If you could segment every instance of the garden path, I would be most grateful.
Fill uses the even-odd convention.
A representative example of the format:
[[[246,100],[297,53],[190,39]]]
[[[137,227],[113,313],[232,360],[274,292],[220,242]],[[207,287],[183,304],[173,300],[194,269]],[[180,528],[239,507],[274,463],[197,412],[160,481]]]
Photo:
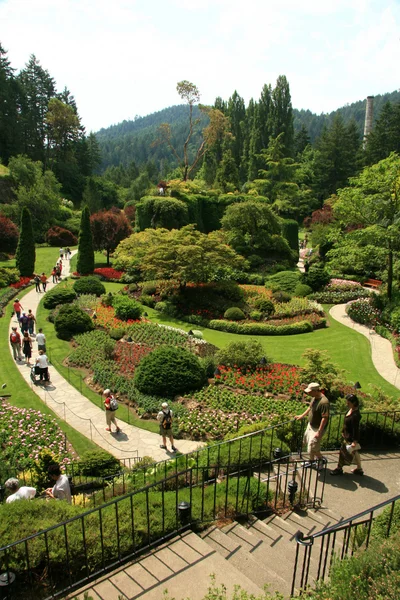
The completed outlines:
[[[16,362],[17,368],[25,381],[49,408],[59,417],[95,443],[112,454],[119,459],[127,459],[137,457],[150,456],[156,461],[163,460],[173,455],[159,447],[161,439],[159,435],[120,421],[118,421],[123,430],[120,434],[105,432],[105,411],[96,406],[65,380],[54,367],[50,368],[51,383],[46,386],[32,384],[30,377],[30,369],[25,362]],[[35,315],[43,294],[32,290],[24,296],[22,303],[26,311],[30,308]],[[204,444],[188,440],[180,440],[176,442],[179,452],[186,453],[193,451]],[[63,260],[63,279],[70,274],[70,261]],[[32,358],[30,362],[34,362],[38,354],[36,343],[33,339]],[[18,323],[13,315],[10,324],[10,328]],[[56,284],[49,281],[46,289],[51,290]]]
[[[332,307],[329,312],[331,316],[342,324],[353,329],[366,337],[370,341],[371,347],[372,360],[376,369],[381,376],[397,388],[400,389],[400,370],[397,366],[394,360],[392,346],[390,341],[378,335],[375,331],[364,325],[355,322],[346,314],[346,304],[339,304]]]

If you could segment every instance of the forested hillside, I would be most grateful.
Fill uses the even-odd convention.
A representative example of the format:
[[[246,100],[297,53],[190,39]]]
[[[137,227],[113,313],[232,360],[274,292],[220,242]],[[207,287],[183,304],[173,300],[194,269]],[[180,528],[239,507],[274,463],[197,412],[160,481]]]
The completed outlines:
[[[164,122],[171,124],[174,145],[182,147],[187,131],[187,123],[188,107],[184,105],[176,105],[151,114],[105,128],[96,133],[101,149],[102,157],[102,171],[112,165],[127,165],[133,160],[138,167],[150,160],[155,162],[161,173],[167,173],[170,167],[176,165],[175,159],[165,146],[151,147],[157,136],[157,128]],[[304,126],[313,145],[324,129],[332,125],[335,116],[340,114],[347,125],[354,119],[360,136],[362,136],[364,124],[366,99],[346,105],[330,113],[317,115],[309,110],[301,110],[293,109],[293,123],[295,132],[299,132]],[[374,118],[376,122],[383,107],[386,102],[400,103],[400,91],[396,91],[375,96],[374,101]],[[207,118],[194,106],[194,118],[201,118],[194,132],[193,147],[197,145],[201,136],[201,130],[205,125]]]

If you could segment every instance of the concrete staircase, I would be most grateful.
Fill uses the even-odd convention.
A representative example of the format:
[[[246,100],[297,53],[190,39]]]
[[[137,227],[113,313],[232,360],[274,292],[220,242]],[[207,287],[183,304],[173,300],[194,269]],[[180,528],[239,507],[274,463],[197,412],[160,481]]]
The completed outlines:
[[[169,598],[181,599],[202,600],[210,584],[210,575],[214,574],[217,585],[225,584],[229,598],[236,585],[257,596],[263,596],[263,588],[267,584],[270,592],[278,591],[286,598],[290,598],[294,561],[296,550],[295,533],[300,530],[307,535],[339,522],[341,517],[325,507],[298,512],[289,512],[282,516],[272,515],[262,520],[252,517],[247,521],[241,523],[234,521],[222,527],[212,526],[198,535],[189,531],[131,563],[96,581],[67,598],[83,600],[85,590],[92,600],[160,600],[167,588]],[[317,548],[310,564],[310,580],[311,584],[318,570]]]

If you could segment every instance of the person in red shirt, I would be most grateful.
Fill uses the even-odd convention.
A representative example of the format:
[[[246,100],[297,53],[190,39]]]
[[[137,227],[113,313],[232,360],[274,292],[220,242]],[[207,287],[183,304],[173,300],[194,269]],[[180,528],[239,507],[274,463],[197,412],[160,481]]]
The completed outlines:
[[[46,292],[47,281],[47,277],[45,273],[42,273],[40,277],[40,280],[42,284],[43,288],[43,292]]]
[[[14,360],[17,361],[17,360],[22,361],[23,359],[21,352],[21,338],[19,332],[17,331],[17,327],[12,327],[12,330],[10,334],[10,343],[12,348]]]
[[[17,318],[18,323],[19,322],[21,313],[23,309],[22,305],[20,303],[18,298],[16,298],[14,303],[13,305],[13,309]]]

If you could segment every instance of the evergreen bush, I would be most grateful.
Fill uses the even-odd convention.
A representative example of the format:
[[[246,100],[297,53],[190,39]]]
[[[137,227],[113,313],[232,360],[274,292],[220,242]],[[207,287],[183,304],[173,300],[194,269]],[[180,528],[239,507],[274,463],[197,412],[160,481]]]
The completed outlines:
[[[140,303],[148,307],[153,308],[154,308],[155,304],[155,299],[151,296],[142,294],[140,298]]]
[[[282,220],[281,227],[282,225],[282,234],[288,242],[291,249],[298,253],[299,251],[299,237],[298,233],[299,231],[299,227],[297,221],[291,219]]]
[[[318,291],[322,288],[329,283],[331,278],[329,273],[322,264],[315,264],[311,265],[307,273],[303,273],[301,277],[301,282],[311,287],[314,292]]]
[[[30,277],[34,274],[35,258],[35,247],[32,223],[31,214],[28,208],[24,207],[22,211],[20,227],[20,234],[15,256],[16,263],[16,267],[20,273],[21,277]]]
[[[290,293],[284,292],[286,291],[276,290],[278,291],[273,292],[272,296],[276,302],[285,303],[289,302],[290,301],[292,297]]]
[[[217,362],[220,364],[231,367],[236,366],[242,369],[250,369],[252,370],[259,366],[262,358],[265,358],[264,350],[260,342],[252,340],[241,342],[231,342],[217,352],[216,357]]]
[[[83,275],[87,275],[93,273],[94,269],[94,254],[92,233],[91,229],[89,208],[85,206],[82,212],[79,235],[77,265],[77,272]]]
[[[245,319],[245,315],[243,311],[239,308],[237,307],[231,307],[226,310],[224,314],[224,318],[229,320],[232,321],[238,321],[243,320]]]
[[[115,316],[119,319],[126,321],[131,320],[135,320],[139,319],[143,312],[143,308],[139,303],[132,299],[126,296],[113,296],[113,306],[115,310]]]
[[[267,316],[271,315],[275,312],[275,308],[273,302],[268,299],[262,296],[260,296],[255,299],[254,303],[254,307],[260,311],[263,315],[267,315]]]
[[[142,285],[141,292],[144,295],[151,296],[155,294],[157,290],[157,286],[156,285],[154,282],[146,282]]]
[[[265,283],[266,288],[271,289],[284,291],[288,293],[293,293],[296,286],[299,282],[301,273],[298,271],[282,271],[268,277]]]
[[[239,323],[234,321],[220,320],[211,320],[208,324],[209,328],[225,332],[232,333],[250,335],[292,335],[301,333],[305,333],[313,331],[313,327],[311,323],[306,320],[291,324],[277,326],[266,323]],[[321,321],[321,326],[325,326],[327,321],[323,319]]]
[[[44,297],[43,304],[44,308],[48,309],[52,309],[59,305],[72,303],[76,298],[76,293],[71,287],[67,286],[57,285],[57,286],[48,291]]]
[[[172,397],[178,394],[182,394],[194,390],[200,389],[205,381],[205,371],[198,358],[183,348],[162,346],[144,357],[135,371],[134,384],[143,393]]]
[[[83,453],[77,465],[78,472],[83,475],[98,477],[106,477],[117,473],[122,470],[121,464],[119,460],[104,450],[92,450]]]
[[[82,277],[74,282],[73,288],[77,295],[82,295],[91,294],[95,295],[99,297],[106,293],[105,287],[97,276],[89,276],[85,277]]]
[[[69,304],[62,306],[54,322],[55,330],[57,335],[60,339],[69,340],[76,334],[88,332],[94,329],[93,323],[89,315],[77,306]]]
[[[294,293],[295,296],[300,297],[305,297],[312,293],[312,289],[311,287],[307,285],[302,283],[298,283],[295,288]]]

